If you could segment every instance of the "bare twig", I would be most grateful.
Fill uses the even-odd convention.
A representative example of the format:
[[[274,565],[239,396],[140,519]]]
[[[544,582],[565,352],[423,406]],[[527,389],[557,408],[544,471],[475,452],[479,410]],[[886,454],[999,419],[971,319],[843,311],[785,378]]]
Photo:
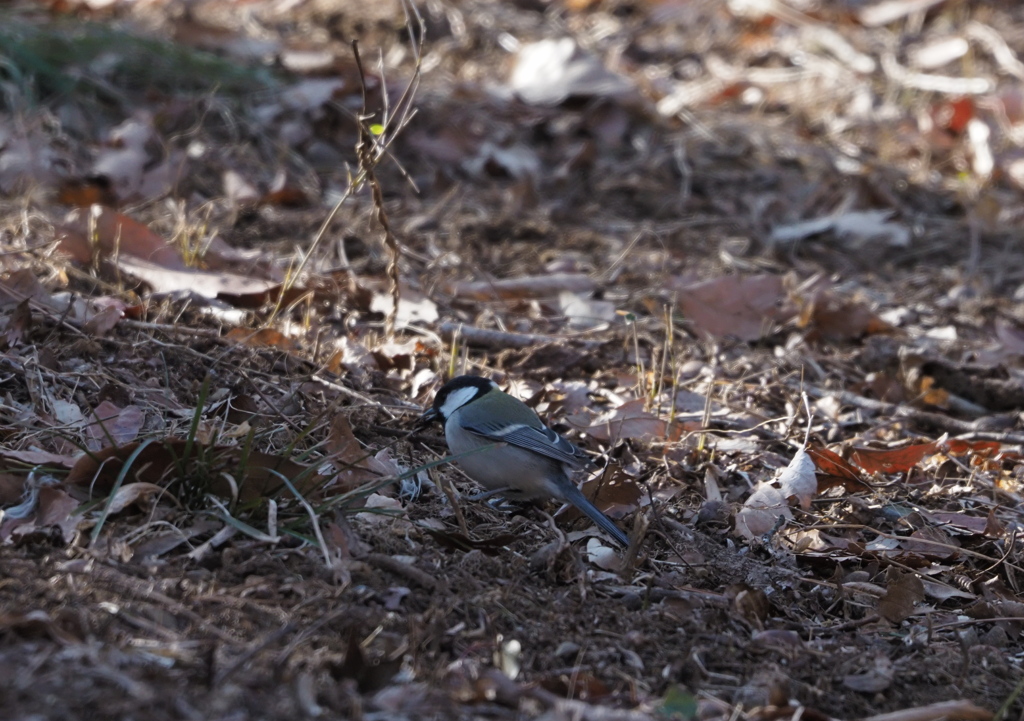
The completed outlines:
[[[354,56],[360,79],[362,95],[362,110],[359,120],[359,138],[356,149],[361,171],[370,187],[377,220],[384,233],[384,243],[389,252],[389,261],[387,267],[392,305],[385,319],[385,334],[387,338],[393,338],[400,299],[399,269],[400,247],[391,227],[384,205],[382,188],[373,170],[380,157],[374,150],[373,135],[367,127],[365,121],[371,116],[368,112],[365,74],[357,41],[353,40],[352,45]]]
[[[362,560],[374,566],[399,575],[429,590],[436,590],[439,586],[439,581],[429,574],[407,563],[402,562],[384,554],[376,553],[370,553]]]
[[[410,39],[410,48],[415,61],[413,74],[393,110],[387,104],[387,93],[384,98],[385,104],[379,137],[370,134],[369,141],[373,159],[372,168],[385,156],[390,157],[389,148],[415,115],[412,102],[420,82],[422,58],[421,50],[426,28],[424,21],[412,0],[401,0],[406,19],[406,26]],[[312,242],[293,273],[287,278],[282,287],[282,295],[299,279],[313,254],[322,241],[341,207],[368,179],[365,167],[360,167],[359,173],[349,180],[347,188],[324,220]],[[363,124],[364,116],[356,118],[359,128],[359,146],[364,145],[364,134],[367,130]],[[364,98],[363,109],[365,114],[365,81],[363,87]],[[360,64],[359,71],[362,79],[363,72]],[[397,300],[393,312],[397,311]]]

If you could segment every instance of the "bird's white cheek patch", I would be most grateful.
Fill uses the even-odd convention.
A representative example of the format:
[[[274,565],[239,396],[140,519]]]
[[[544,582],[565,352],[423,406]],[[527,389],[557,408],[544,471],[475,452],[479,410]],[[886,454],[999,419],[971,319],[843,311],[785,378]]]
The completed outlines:
[[[454,390],[449,394],[440,408],[440,412],[443,418],[447,419],[457,410],[474,399],[480,391],[474,387],[465,387]]]

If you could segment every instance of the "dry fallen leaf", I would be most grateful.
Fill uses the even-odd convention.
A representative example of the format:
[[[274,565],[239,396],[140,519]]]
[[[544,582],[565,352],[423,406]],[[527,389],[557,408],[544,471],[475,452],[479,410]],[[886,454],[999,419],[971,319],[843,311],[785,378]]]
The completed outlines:
[[[287,351],[293,351],[298,349],[298,343],[274,328],[266,328],[255,330],[243,328],[234,328],[229,330],[225,337],[248,346],[258,348],[275,348]]]
[[[596,299],[568,291],[562,291],[559,295],[558,302],[560,311],[568,320],[568,327],[575,331],[607,328],[609,324],[617,319],[616,305],[612,302]]]
[[[15,271],[0,280],[0,306],[16,305],[26,300],[34,300],[48,306],[51,297],[30,268],[24,268]]]
[[[879,615],[894,624],[898,624],[912,615],[916,604],[924,600],[925,596],[923,583],[915,573],[900,571],[893,565],[888,572],[885,594],[879,599],[878,608]]]
[[[737,513],[735,519],[735,528],[737,533],[748,540],[759,538],[768,533],[774,528],[780,516],[787,520],[792,519],[792,515],[784,495],[769,482],[763,482],[754,488],[754,491]]]
[[[887,209],[881,210],[849,211],[838,214],[775,227],[769,236],[769,241],[773,243],[787,243],[828,232],[833,233],[852,249],[857,249],[869,240],[878,239],[885,241],[887,245],[894,247],[905,247],[909,245],[911,237],[909,229],[903,225],[889,220],[894,211]]]
[[[732,337],[746,341],[755,341],[774,331],[776,324],[791,319],[794,313],[787,303],[782,278],[774,275],[741,276],[737,275],[693,283],[677,284],[675,288],[679,310],[686,320],[690,321],[699,335],[706,337],[723,338]]]
[[[108,502],[106,507],[109,513],[114,514],[121,512],[130,505],[143,503],[152,496],[157,496],[165,491],[163,487],[153,484],[141,483],[129,483],[122,485]]]
[[[596,418],[587,426],[581,429],[590,436],[604,442],[613,442],[627,438],[635,438],[647,441],[664,440],[668,432],[668,422],[659,418],[644,409],[645,399],[635,399],[624,404],[612,411]]]
[[[18,347],[31,329],[32,320],[29,304],[29,300],[25,299],[15,307],[8,317],[6,326],[3,331],[3,339],[7,347],[11,348]]]
[[[158,235],[141,223],[108,207],[94,205],[87,209],[75,209],[68,214],[63,225],[57,232],[58,248],[81,264],[89,264],[97,250],[101,256],[129,256],[166,269],[185,269],[185,264],[179,252]]]
[[[607,97],[620,96],[632,92],[634,87],[632,81],[605,68],[598,58],[580,48],[571,37],[547,39],[525,45],[520,50],[509,81],[510,89],[525,102],[538,105],[556,105],[571,97]]]
[[[782,472],[777,480],[781,487],[783,498],[796,497],[804,510],[810,509],[812,499],[817,491],[817,482],[814,462],[802,446],[794,455],[790,462]]]
[[[94,450],[111,445],[123,445],[135,440],[145,421],[145,416],[141,408],[131,405],[121,409],[110,401],[104,400],[98,405],[87,419],[88,424],[84,429],[89,440],[89,449]]]
[[[0,448],[0,457],[24,463],[30,466],[54,466],[70,468],[76,464],[80,455],[62,455],[36,449],[18,450]]]
[[[113,304],[109,304],[96,312],[83,324],[83,331],[90,335],[100,337],[107,335],[125,315],[123,308]]]
[[[850,460],[859,467],[870,474],[879,473],[905,473],[919,463],[923,458],[936,452],[937,448],[936,443],[926,443],[906,446],[894,449],[878,449],[854,448],[850,454]]]
[[[237,171],[228,169],[224,172],[222,177],[225,195],[231,202],[233,207],[248,206],[256,205],[260,198],[260,192]]]
[[[586,550],[588,561],[601,569],[614,572],[619,570],[621,562],[616,551],[603,543],[597,538],[590,538],[586,545]]]
[[[862,480],[858,469],[833,451],[822,447],[811,447],[807,450],[819,473],[817,490],[819,494],[832,487],[840,485],[844,487],[846,491],[853,492],[870,490],[871,486]]]
[[[165,267],[141,259],[122,256],[118,258],[117,265],[123,271],[142,280],[157,293],[170,293],[183,290],[191,291],[202,297],[261,295],[281,285],[274,281],[248,275],[243,275],[220,271],[216,272],[204,271],[192,268],[181,268]]]
[[[73,540],[78,524],[84,517],[74,514],[80,503],[59,486],[54,484],[46,484],[39,487],[35,502],[34,512],[30,517],[15,519],[4,519],[0,531],[0,540],[5,540],[13,535],[22,537],[55,527],[66,544]]]
[[[331,462],[339,469],[336,478],[336,484],[340,492],[346,492],[369,482],[394,475],[395,464],[386,453],[380,457],[367,451],[354,436],[347,416],[343,413],[338,413],[332,418],[327,445]]]
[[[396,315],[396,322],[399,328],[413,325],[430,324],[436,322],[440,317],[436,304],[420,291],[405,284],[401,284],[398,311]],[[371,299],[369,309],[370,311],[388,315],[394,306],[394,300],[389,291],[375,291]]]
[[[621,519],[634,512],[644,501],[643,490],[632,477],[620,468],[615,468],[612,474],[602,473],[594,476],[580,485],[580,490],[599,510],[614,519]],[[583,515],[577,509],[569,505],[567,514],[571,519]]]
[[[169,190],[173,176],[172,163],[159,157],[162,152],[162,145],[154,127],[152,116],[144,110],[111,130],[88,175],[89,181],[109,190],[120,203],[132,200],[148,200],[164,194]],[[179,157],[174,165],[181,163]]]
[[[350,374],[357,381],[361,380],[371,371],[380,370],[375,357],[366,346],[345,336],[341,336],[334,341],[337,350],[326,363],[327,370],[336,375]]]
[[[866,335],[892,332],[894,328],[876,315],[864,302],[853,299],[840,298],[829,290],[819,290],[811,293],[809,297],[801,300],[803,304],[798,322],[798,326],[807,330],[807,340],[812,341],[842,341],[861,338]]]
[[[405,514],[400,500],[375,493],[367,497],[364,509],[370,509],[356,514],[355,518],[371,525],[377,525],[389,522],[397,515]]]
[[[875,660],[874,667],[870,670],[862,674],[851,674],[843,677],[843,685],[852,690],[867,694],[877,694],[888,688],[892,683],[895,673],[895,667],[889,659],[882,655],[878,655]]]

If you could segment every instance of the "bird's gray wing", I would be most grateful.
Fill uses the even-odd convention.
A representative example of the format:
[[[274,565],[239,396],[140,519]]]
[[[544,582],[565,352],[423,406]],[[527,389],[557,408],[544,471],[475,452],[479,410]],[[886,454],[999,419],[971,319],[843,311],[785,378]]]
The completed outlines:
[[[589,464],[589,460],[582,450],[554,431],[544,426],[538,428],[523,424],[504,425],[497,423],[478,423],[472,424],[461,424],[464,429],[490,440],[505,442],[537,453],[576,468],[581,468]]]

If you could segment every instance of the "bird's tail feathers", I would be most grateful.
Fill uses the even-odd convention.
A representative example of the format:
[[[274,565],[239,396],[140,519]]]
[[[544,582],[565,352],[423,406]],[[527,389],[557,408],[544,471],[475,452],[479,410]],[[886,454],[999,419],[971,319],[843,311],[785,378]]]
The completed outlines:
[[[570,503],[584,513],[617,542],[624,547],[628,547],[630,542],[627,535],[615,525],[613,521],[592,504],[570,480],[563,491],[564,495],[564,500]]]

